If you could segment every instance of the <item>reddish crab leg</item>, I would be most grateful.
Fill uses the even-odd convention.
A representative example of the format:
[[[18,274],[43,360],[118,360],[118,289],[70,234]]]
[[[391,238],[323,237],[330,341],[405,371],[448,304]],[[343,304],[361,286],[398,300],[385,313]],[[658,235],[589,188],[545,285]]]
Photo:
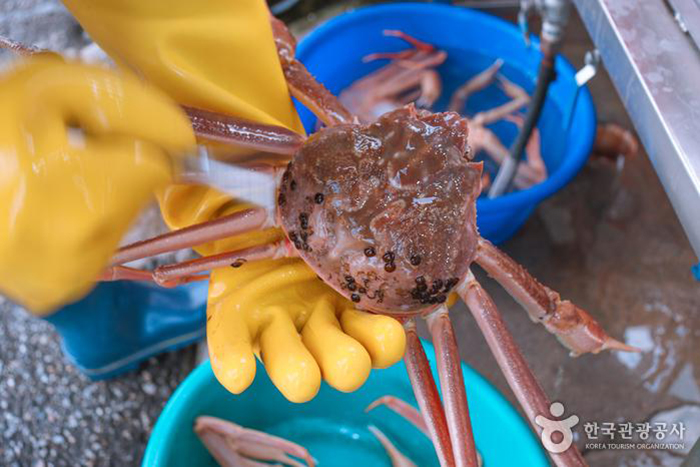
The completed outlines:
[[[415,464],[398,450],[384,433],[376,427],[372,425],[368,426],[368,428],[371,433],[375,436],[382,445],[391,459],[392,467],[415,467]]]
[[[311,75],[305,67],[295,57],[296,42],[284,23],[271,15],[271,23],[276,46],[278,50],[278,54],[290,94],[297,99],[317,116],[324,123],[329,126],[345,123],[352,123],[356,121],[355,117],[341,104],[339,100]]]
[[[404,325],[406,332],[406,342],[407,346],[404,359],[411,384],[422,415],[427,426],[441,466],[455,466],[455,459],[452,449],[448,427],[438,391],[434,381],[428,360],[416,331],[415,323],[410,319]]]
[[[230,266],[237,268],[249,261],[256,261],[266,259],[276,259],[289,256],[285,242],[280,242],[275,244],[268,244],[257,246],[235,251],[227,252],[174,264],[162,266],[155,269],[153,274],[157,282],[169,282],[177,279],[190,277],[195,274],[218,268]]]
[[[595,353],[608,349],[639,352],[637,348],[629,346],[609,336],[597,322],[587,312],[568,301],[562,301],[558,293],[542,285],[521,266],[485,239],[481,238],[479,240],[476,262],[482,267],[522,306],[526,309],[534,322],[541,322],[565,346],[571,351],[572,356],[590,352]]]
[[[344,123],[351,123],[355,122],[355,118],[338,102],[336,97],[330,93],[327,89],[312,77],[306,69],[298,61],[294,60],[283,66],[289,90],[292,96],[296,98],[324,123],[328,126],[332,126]]]
[[[426,70],[421,75],[420,83],[421,95],[416,101],[416,105],[422,108],[430,108],[438,99],[441,93],[442,89],[440,76],[435,70]]]
[[[477,465],[477,455],[474,443],[459,353],[453,327],[449,318],[447,306],[442,305],[426,317],[435,348],[437,368],[443,396],[447,423],[457,466]]]
[[[392,410],[408,421],[422,432],[425,436],[430,437],[428,430],[422,415],[413,405],[409,404],[395,396],[387,395],[379,398],[369,405],[365,410],[366,412],[375,408],[381,405],[383,405]],[[479,467],[483,466],[483,459],[477,449],[477,459]],[[385,448],[390,449],[385,444]]]
[[[220,464],[224,466],[258,466],[271,465],[256,461],[271,461],[299,467],[305,465],[311,467],[315,466],[315,461],[308,451],[303,447],[288,440],[251,429],[245,428],[229,421],[207,416],[201,416],[196,419],[194,430]],[[304,460],[305,464],[300,463],[289,455]]]
[[[170,288],[185,284],[209,279],[209,275],[193,275],[181,277],[168,281],[164,281],[154,277],[155,271],[142,270],[123,266],[115,266],[107,269],[98,276],[97,281],[104,282],[127,280],[136,281],[153,282],[162,287]]]
[[[407,59],[411,58],[415,51],[410,49],[398,52],[380,52],[369,54],[363,57],[362,61],[366,63],[372,61],[384,59],[389,60],[393,60],[405,64]]]
[[[392,35],[402,37],[417,47],[395,53],[373,53],[362,58],[365,62],[382,58],[391,59],[391,63],[358,80],[340,94],[339,101],[363,122],[370,123],[386,112],[415,101],[419,107],[430,108],[439,97],[442,87],[440,76],[434,69],[445,61],[447,57],[446,52],[438,50],[431,45],[423,43],[398,31],[385,31],[385,35]]]
[[[513,83],[504,77],[498,76],[501,87],[505,94],[512,98],[511,100],[500,106],[476,114],[473,119],[478,124],[487,125],[501,119],[527,105],[530,101],[530,96],[519,86]]]
[[[155,282],[153,272],[124,266],[114,266],[108,268],[101,273],[97,280],[104,282],[127,280],[138,281]],[[164,287],[169,287],[171,284],[158,284]],[[202,276],[202,279],[206,279],[206,276]],[[180,285],[178,284],[172,284],[172,286]]]
[[[305,137],[283,127],[256,123],[231,116],[194,108],[183,106],[191,121],[193,129],[198,136],[205,139],[235,145],[241,147],[254,149],[258,151],[292,156],[304,143]]]
[[[535,423],[535,417],[541,415],[550,418],[550,402],[526,362],[512,335],[505,325],[495,305],[486,292],[476,280],[470,270],[462,282],[457,286],[456,291],[467,305],[475,319],[508,383],[519,402],[531,424],[538,434],[542,434],[542,428]],[[573,443],[570,448],[559,454],[552,454],[552,458],[557,466],[578,466],[586,464]]]
[[[25,56],[43,52],[45,51],[33,46],[29,46],[12,40],[4,37],[0,35],[0,49],[5,49],[10,50],[20,55],[25,55]]]
[[[431,44],[421,41],[407,34],[400,30],[390,30],[388,29],[383,31],[383,36],[395,37],[399,38],[407,42],[411,45],[416,49],[420,51],[430,52],[434,50],[435,46]]]
[[[518,166],[520,172],[520,166],[523,166],[522,175],[530,178],[533,182],[532,184],[541,182],[547,177],[547,169],[541,154],[541,142],[538,128],[533,128],[532,134],[526,146],[526,161]],[[507,115],[504,119],[515,124],[519,128],[523,126],[524,118],[519,115]]]
[[[405,50],[400,52],[374,53],[367,55],[363,58],[363,62],[368,62],[380,59],[386,59],[399,61],[403,65],[409,68],[414,65],[410,62],[404,62],[404,59],[408,59],[420,52],[430,53],[435,51],[435,47],[431,44],[419,40],[399,30],[383,30],[383,36],[396,37],[402,39],[414,47],[414,49]],[[443,62],[446,55],[447,54],[443,53]]]
[[[154,282],[165,287],[171,287],[195,281],[208,279],[208,275],[199,274],[213,269],[230,266],[235,268],[241,266],[247,262],[268,259],[274,259],[291,256],[284,242],[274,244],[267,244],[234,251],[227,252],[163,266],[159,267],[152,271],[141,270],[120,266],[113,266],[103,272],[98,280],[104,281],[127,280],[136,280]]]
[[[220,467],[235,467],[247,465],[245,458],[231,448],[226,438],[222,435],[212,431],[203,431],[197,434],[200,439]]]
[[[379,406],[384,405],[409,421],[427,436],[430,437],[429,431],[424,419],[418,410],[406,402],[394,396],[387,395],[379,398],[366,407],[365,412],[369,412]]]
[[[160,236],[130,244],[119,249],[112,259],[110,265],[117,265],[152,256],[204,244],[216,240],[263,228],[269,221],[269,215],[264,208],[251,208],[217,219],[166,233]]]
[[[537,130],[535,129],[528,145],[527,156],[527,162],[523,161],[518,164],[515,178],[513,182],[515,187],[520,189],[524,189],[541,182],[546,178],[546,168],[541,158],[532,152],[538,148],[533,141],[539,138]],[[472,149],[475,153],[482,149],[496,162],[500,165],[508,157],[509,151],[491,130],[482,126],[475,126],[472,130]]]
[[[462,113],[467,100],[471,94],[485,88],[493,81],[494,77],[503,65],[503,60],[497,60],[485,70],[481,72],[469,80],[455,91],[452,96],[449,103],[448,108],[451,111]]]
[[[406,88],[417,86],[422,98],[424,102],[420,105],[432,105],[437,99],[441,91],[441,82],[439,74],[437,72],[429,70],[429,67],[436,66],[443,62],[446,57],[439,55],[435,55],[422,59],[416,55],[412,60],[415,60],[416,67],[424,70],[423,73],[417,74],[405,69],[396,70],[397,67],[380,69],[382,72],[386,70],[391,71],[391,80],[384,83],[380,81],[374,81],[370,83],[373,87],[372,92],[378,95],[390,95],[397,82],[401,82]],[[407,103],[412,101],[412,96],[402,96],[402,102]],[[378,72],[375,76],[378,80],[382,78]]]

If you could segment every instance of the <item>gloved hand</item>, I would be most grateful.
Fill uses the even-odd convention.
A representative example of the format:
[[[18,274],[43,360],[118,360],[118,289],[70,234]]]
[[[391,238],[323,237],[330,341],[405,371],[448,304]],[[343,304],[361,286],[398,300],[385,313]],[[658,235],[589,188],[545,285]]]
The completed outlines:
[[[361,312],[354,309],[353,305],[323,283],[303,261],[298,259],[281,259],[247,263],[238,269],[230,268],[217,270],[210,286],[208,308],[207,336],[212,367],[219,381],[232,392],[240,393],[252,383],[255,373],[254,352],[261,358],[272,381],[288,400],[295,402],[309,401],[317,393],[322,377],[332,386],[341,391],[352,391],[360,387],[368,376],[372,366],[382,368],[393,364],[403,356],[405,340],[402,326],[393,318]],[[249,243],[255,237],[241,238],[242,243]]]
[[[311,399],[318,389],[321,376],[338,389],[347,391],[355,389],[364,382],[371,366],[386,367],[403,357],[405,341],[402,325],[392,318],[359,312],[326,285],[299,259],[282,259],[217,270],[211,273],[208,309],[207,337],[212,365],[218,380],[232,392],[239,393],[251,383],[255,372],[253,352],[258,352],[275,384],[288,399],[299,402]],[[281,125],[298,132],[303,130],[288,93],[273,40],[267,7],[263,0],[149,0],[63,0],[83,27],[116,62],[130,67],[165,91],[180,103],[269,124]],[[206,221],[244,209],[244,205],[210,188],[173,185],[160,194],[161,209],[166,223],[173,229]],[[220,240],[197,249],[207,255],[283,239],[281,229],[268,230]]]
[[[154,188],[165,186],[171,179],[176,157],[193,148],[195,140],[187,117],[165,94],[142,83],[134,77],[88,66],[66,63],[57,56],[45,54],[20,63],[0,76],[0,291],[39,314],[44,314],[67,302],[75,300],[87,292],[116,249],[120,240],[138,213],[153,195]]]

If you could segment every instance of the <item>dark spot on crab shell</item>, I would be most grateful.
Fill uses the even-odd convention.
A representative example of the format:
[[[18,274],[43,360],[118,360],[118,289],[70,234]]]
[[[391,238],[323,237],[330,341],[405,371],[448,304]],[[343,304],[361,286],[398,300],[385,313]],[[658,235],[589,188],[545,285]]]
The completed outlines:
[[[475,256],[478,234],[476,227],[476,199],[480,192],[482,165],[468,161],[467,120],[452,112],[434,114],[408,106],[383,115],[376,123],[368,125],[348,124],[325,128],[312,135],[295,156],[289,169],[290,190],[284,190],[287,200],[280,208],[282,225],[288,233],[311,225],[315,234],[301,245],[300,256],[323,277],[334,276],[328,284],[356,303],[361,299],[357,285],[350,290],[348,283],[361,284],[367,292],[361,307],[384,313],[416,313],[443,303],[448,292],[467,271]],[[323,193],[323,203],[308,203],[319,193]]]

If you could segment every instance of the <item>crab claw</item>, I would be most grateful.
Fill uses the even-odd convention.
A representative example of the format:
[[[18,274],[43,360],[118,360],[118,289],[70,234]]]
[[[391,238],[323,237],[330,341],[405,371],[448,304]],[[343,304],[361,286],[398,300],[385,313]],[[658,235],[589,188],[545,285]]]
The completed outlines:
[[[234,423],[213,417],[201,416],[196,420],[194,429],[211,454],[222,467],[251,467],[264,466],[269,464],[256,461],[278,462],[295,467],[315,467],[315,461],[306,449],[301,446],[287,440],[262,432],[245,428]],[[303,464],[290,456],[305,460]]]

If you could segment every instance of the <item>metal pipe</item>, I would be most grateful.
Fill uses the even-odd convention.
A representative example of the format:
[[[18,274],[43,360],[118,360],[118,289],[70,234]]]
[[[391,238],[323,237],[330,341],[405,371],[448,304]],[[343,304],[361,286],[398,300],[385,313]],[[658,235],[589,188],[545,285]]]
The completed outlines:
[[[554,64],[558,48],[561,43],[571,8],[571,0],[534,0],[535,7],[543,18],[541,37],[541,48],[543,56],[540,64],[535,92],[531,104],[528,109],[524,123],[511,149],[509,156],[502,164],[488,194],[488,198],[494,198],[505,193],[511,184],[528,141],[539,119],[546,97],[549,86],[556,76]],[[523,1],[523,8],[530,9],[531,3]]]
[[[508,156],[502,164],[491,188],[488,194],[489,198],[494,198],[503,194],[510,186],[516,173],[518,165],[522,157],[523,152],[538,121],[545,101],[549,85],[555,78],[555,74],[553,58],[544,56],[542,60],[538,74],[537,85],[533,98],[526,114],[523,126],[519,132]]]

